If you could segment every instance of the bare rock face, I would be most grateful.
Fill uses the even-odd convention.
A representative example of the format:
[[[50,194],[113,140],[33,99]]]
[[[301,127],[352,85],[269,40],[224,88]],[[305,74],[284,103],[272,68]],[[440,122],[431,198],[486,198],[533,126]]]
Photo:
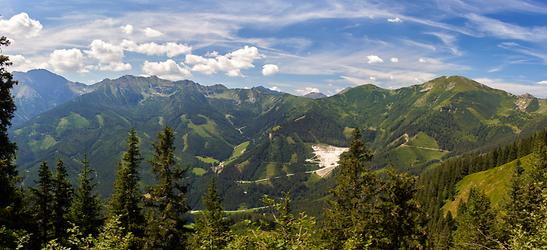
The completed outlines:
[[[516,99],[515,104],[518,110],[525,112],[533,111],[534,107],[533,106],[538,102],[537,98],[532,95],[528,93],[521,95]]]

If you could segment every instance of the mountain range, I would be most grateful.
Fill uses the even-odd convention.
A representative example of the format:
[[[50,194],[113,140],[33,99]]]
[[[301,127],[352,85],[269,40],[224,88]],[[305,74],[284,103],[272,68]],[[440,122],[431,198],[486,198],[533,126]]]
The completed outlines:
[[[111,191],[115,170],[121,154],[125,149],[125,139],[129,128],[135,128],[142,141],[143,156],[148,159],[156,134],[165,126],[172,126],[176,132],[177,156],[183,165],[189,167],[194,185],[190,199],[196,201],[204,182],[200,180],[214,171],[220,171],[223,197],[237,197],[226,201],[226,208],[253,206],[263,193],[277,192],[286,188],[306,189],[321,179],[311,171],[318,169],[317,163],[309,160],[315,158],[313,145],[327,145],[345,147],[353,129],[361,128],[365,140],[375,155],[373,164],[377,169],[390,166],[417,173],[449,157],[475,150],[485,149],[529,134],[536,130],[547,126],[547,101],[529,95],[517,96],[487,86],[461,76],[443,76],[421,84],[394,90],[384,89],[370,84],[354,87],[330,97],[316,95],[303,97],[275,91],[262,87],[247,89],[231,89],[221,85],[204,86],[191,81],[170,81],[154,77],[124,76],[117,79],[107,79],[92,85],[76,83],[44,70],[34,70],[15,74],[19,84],[15,92],[18,108],[16,121],[10,132],[18,147],[18,166],[26,175],[25,184],[31,185],[39,162],[43,160],[63,159],[74,177],[80,169],[79,161],[86,154],[97,171],[100,193],[107,194]],[[150,181],[150,168],[144,163],[143,182]]]

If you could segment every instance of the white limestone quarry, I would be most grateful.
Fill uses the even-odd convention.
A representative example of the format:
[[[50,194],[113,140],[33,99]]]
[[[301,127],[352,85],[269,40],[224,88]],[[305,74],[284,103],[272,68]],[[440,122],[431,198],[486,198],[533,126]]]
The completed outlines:
[[[315,173],[322,177],[324,177],[331,173],[338,165],[338,162],[342,153],[347,151],[350,149],[346,147],[336,147],[331,145],[321,144],[317,144],[312,146],[313,152],[315,156],[310,159],[306,159],[307,162],[317,163],[320,168],[311,172]]]

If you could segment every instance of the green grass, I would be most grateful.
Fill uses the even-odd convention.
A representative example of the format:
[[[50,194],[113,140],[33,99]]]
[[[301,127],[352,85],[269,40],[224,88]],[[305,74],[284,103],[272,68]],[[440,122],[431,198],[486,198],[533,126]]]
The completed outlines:
[[[47,135],[41,140],[34,140],[30,142],[31,150],[34,152],[41,150],[46,150],[55,145],[57,142],[52,136],[48,135]]]
[[[246,141],[236,146],[233,151],[232,154],[224,163],[227,165],[231,163],[242,155],[246,150],[250,143],[250,141]]]
[[[422,132],[417,133],[414,137],[410,138],[408,143],[406,144],[408,145],[422,147],[433,148],[438,149],[439,147],[435,139]]]
[[[207,173],[207,170],[203,168],[199,168],[197,167],[192,169],[192,173],[197,176],[202,176]]]
[[[393,164],[397,167],[406,168],[411,168],[429,161],[437,159],[441,159],[441,158],[448,153],[436,150],[417,148],[409,146],[400,146],[392,151],[390,154],[390,159]]]
[[[517,160],[516,160],[501,166],[469,175],[465,177],[456,184],[456,193],[454,200],[446,203],[443,207],[445,213],[449,211],[454,215],[456,214],[459,203],[463,200],[467,200],[471,187],[475,187],[483,191],[488,197],[492,203],[493,207],[499,207],[505,203],[508,199],[508,195],[510,188],[512,177]],[[523,167],[527,170],[531,168],[533,157],[532,153],[520,159]]]
[[[77,113],[71,112],[70,115],[61,118],[58,123],[56,129],[56,133],[61,133],[65,131],[66,129],[70,128],[74,128],[79,129],[88,127],[91,123],[85,118],[79,114]]]
[[[196,156],[196,158],[197,158],[201,161],[208,164],[218,164],[219,162],[218,160],[211,157],[203,156]]]

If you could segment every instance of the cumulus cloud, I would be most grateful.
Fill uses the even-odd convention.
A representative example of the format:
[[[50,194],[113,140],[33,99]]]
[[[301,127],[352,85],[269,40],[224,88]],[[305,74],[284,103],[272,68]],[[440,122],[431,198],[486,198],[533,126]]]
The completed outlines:
[[[102,71],[123,71],[131,69],[131,64],[123,63],[123,59],[124,53],[123,48],[120,46],[105,42],[101,40],[93,40],[90,46],[90,50],[85,51],[89,56],[98,60],[99,64],[96,68]]]
[[[145,30],[144,28],[144,33],[146,37],[148,37],[153,38],[158,37],[163,35],[163,33],[157,30],[153,29],[149,27],[148,26]]]
[[[393,23],[400,23],[403,21],[398,17],[394,17],[396,18],[388,18],[387,21]]]
[[[8,70],[13,71],[27,71],[31,69],[39,68],[43,68],[47,67],[47,63],[41,63],[35,62],[32,60],[22,55],[8,55],[9,59],[12,64],[13,65],[9,66]]]
[[[82,52],[78,49],[66,49],[54,50],[49,56],[49,65],[56,71],[61,72],[70,71],[87,72],[84,61],[84,56]]]
[[[394,63],[400,62],[398,61],[400,60],[396,57],[392,57],[391,59],[390,57],[390,61]]]
[[[542,80],[544,81],[539,81],[538,84],[547,85],[547,80]]]
[[[146,74],[151,75],[155,75],[161,78],[171,80],[180,80],[187,77],[191,75],[190,70],[183,64],[177,64],[173,59],[169,59],[163,62],[153,62],[145,61],[142,67],[142,71]]]
[[[321,91],[318,88],[314,87],[305,87],[301,89],[296,89],[296,93],[298,93],[300,95],[306,95],[306,94],[314,92],[318,93]]]
[[[269,76],[275,74],[279,72],[279,67],[277,65],[271,64],[265,64],[267,65],[263,65],[262,70],[262,74],[265,76]]]
[[[133,52],[142,53],[148,55],[160,55],[164,54],[171,58],[182,54],[190,54],[193,48],[187,45],[171,42],[166,43],[162,44],[158,44],[153,42],[149,43],[137,44],[135,42],[127,40],[123,40],[121,45],[125,50]]]
[[[213,74],[219,72],[224,72],[228,76],[243,76],[241,72],[242,69],[248,69],[254,67],[253,61],[261,57],[261,55],[256,47],[243,46],[245,47],[231,52],[224,55],[220,55],[213,58],[207,58],[195,55],[186,55],[185,63],[192,66],[192,71],[194,71],[206,74]]]
[[[367,56],[368,62],[368,64],[370,64],[383,63],[384,62],[383,59],[376,55],[369,55]]]
[[[0,19],[0,33],[3,33],[9,36],[22,37],[33,37],[38,35],[38,34],[43,28],[42,24],[39,21],[32,19],[27,13],[23,12],[13,16],[9,19],[5,20],[6,19]]]
[[[126,25],[120,27],[120,28],[122,31],[124,33],[129,35],[132,34],[134,29],[132,25],[128,24]]]

